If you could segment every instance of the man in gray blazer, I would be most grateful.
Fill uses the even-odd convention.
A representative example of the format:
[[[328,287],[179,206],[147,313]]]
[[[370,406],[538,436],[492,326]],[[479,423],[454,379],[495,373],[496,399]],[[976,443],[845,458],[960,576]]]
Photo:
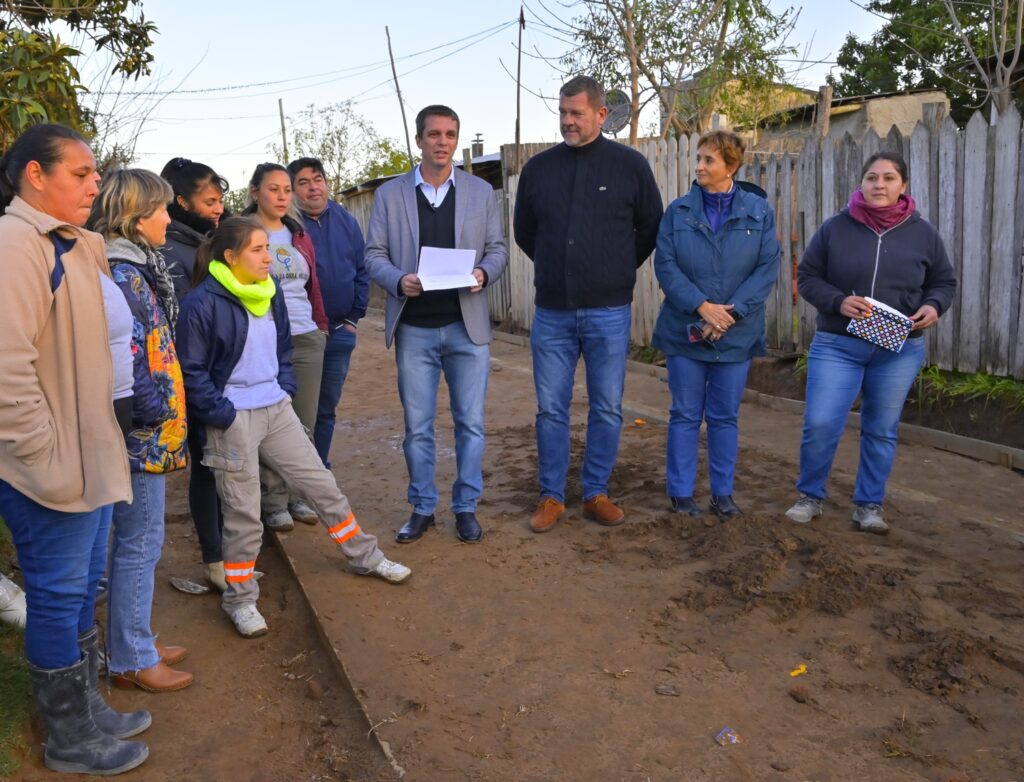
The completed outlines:
[[[498,279],[507,264],[508,254],[498,207],[491,185],[452,166],[452,158],[457,149],[460,124],[457,114],[447,106],[431,105],[416,116],[416,139],[423,161],[410,172],[384,184],[376,194],[367,235],[365,264],[371,278],[387,292],[385,345],[395,344],[399,391],[405,418],[404,452],[409,476],[408,497],[413,513],[395,537],[400,544],[418,540],[433,523],[436,505],[434,421],[440,373],[445,373],[455,433],[457,477],[452,490],[452,507],[460,540],[477,543],[483,535],[475,513],[482,490],[482,460],[484,444],[484,403],[489,369],[490,315],[484,287]],[[458,289],[424,291],[416,271],[421,247],[475,250],[474,276],[477,285]]]

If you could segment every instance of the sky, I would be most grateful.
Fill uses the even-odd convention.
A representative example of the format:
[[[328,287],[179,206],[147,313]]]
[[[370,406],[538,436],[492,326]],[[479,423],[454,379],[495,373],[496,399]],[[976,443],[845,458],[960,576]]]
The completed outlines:
[[[153,77],[128,84],[127,90],[174,92],[161,98],[144,125],[136,147],[137,165],[159,171],[169,158],[181,155],[211,165],[236,188],[244,185],[257,163],[272,159],[267,145],[281,139],[278,99],[282,100],[288,128],[300,121],[299,112],[311,104],[320,107],[350,99],[379,132],[405,143],[400,110],[391,77],[384,26],[388,25],[411,135],[415,113],[429,103],[444,103],[457,110],[462,121],[461,141],[465,147],[479,132],[487,154],[514,140],[516,45],[519,0],[444,0],[430,3],[389,0],[370,2],[292,0],[287,3],[253,0],[244,3],[189,0],[144,0],[144,13],[159,29],[154,47]],[[563,78],[556,59],[571,47],[544,6],[568,20],[582,11],[567,0],[527,1],[522,70],[521,135],[523,142],[559,141],[555,96]],[[801,12],[789,42],[798,48],[797,59],[826,62],[816,65],[787,61],[791,83],[814,89],[822,83],[848,31],[867,38],[881,22],[850,0],[819,0],[805,4],[769,0],[776,10],[792,6]],[[83,64],[83,71],[95,70],[96,60]]]

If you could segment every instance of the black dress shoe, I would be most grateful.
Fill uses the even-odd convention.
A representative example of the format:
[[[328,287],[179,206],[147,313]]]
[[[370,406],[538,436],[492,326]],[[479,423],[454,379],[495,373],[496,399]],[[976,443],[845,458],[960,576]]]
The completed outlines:
[[[396,542],[401,543],[408,543],[419,539],[425,532],[429,528],[435,526],[435,519],[433,514],[425,515],[413,512],[406,523],[401,528],[396,536]]]
[[[693,517],[698,517],[703,515],[703,511],[695,502],[692,497],[671,497],[671,508],[674,513],[683,514]]]
[[[461,541],[469,543],[479,542],[484,535],[474,512],[460,512],[455,514],[457,536]]]
[[[722,495],[720,496],[712,496],[710,503],[710,510],[714,513],[721,519],[729,519],[741,515],[741,511],[733,500],[731,495]]]

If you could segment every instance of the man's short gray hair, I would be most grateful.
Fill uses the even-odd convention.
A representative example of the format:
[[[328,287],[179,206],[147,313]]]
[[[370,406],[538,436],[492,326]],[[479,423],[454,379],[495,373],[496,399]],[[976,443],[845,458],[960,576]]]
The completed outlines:
[[[592,108],[599,110],[605,106],[605,90],[599,82],[590,76],[580,75],[571,79],[560,88],[560,95],[567,97],[573,97],[584,92]]]

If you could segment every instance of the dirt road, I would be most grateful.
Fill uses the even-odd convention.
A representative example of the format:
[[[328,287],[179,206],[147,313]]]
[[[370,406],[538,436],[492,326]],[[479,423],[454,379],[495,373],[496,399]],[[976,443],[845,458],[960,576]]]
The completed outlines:
[[[610,531],[582,520],[578,484],[570,485],[568,519],[548,535],[532,535],[525,524],[536,497],[533,401],[528,349],[496,341],[488,405],[482,545],[458,544],[446,503],[453,474],[451,428],[443,391],[439,417],[439,528],[415,544],[398,547],[392,537],[408,511],[393,357],[366,323],[346,388],[333,456],[335,471],[365,527],[378,533],[387,551],[415,569],[411,583],[399,589],[337,577],[339,563],[320,531],[305,527],[281,537],[304,585],[377,730],[411,780],[797,780],[830,781],[967,779],[988,782],[1024,781],[1024,736],[1019,722],[1024,704],[1024,480],[1020,474],[921,447],[902,447],[887,506],[895,531],[886,539],[852,532],[849,519],[856,441],[847,436],[838,458],[831,501],[824,516],[805,529],[782,517],[793,494],[800,418],[745,405],[736,497],[746,515],[729,524],[676,518],[666,511],[663,474],[664,426],[628,422],[611,492],[627,508],[628,524]],[[654,378],[631,374],[626,398],[635,413],[668,410],[668,388]],[[743,743],[720,746],[713,739],[726,726],[741,735]],[[572,474],[577,475],[583,427],[576,425]],[[582,423],[585,408],[578,390],[573,419]]]

